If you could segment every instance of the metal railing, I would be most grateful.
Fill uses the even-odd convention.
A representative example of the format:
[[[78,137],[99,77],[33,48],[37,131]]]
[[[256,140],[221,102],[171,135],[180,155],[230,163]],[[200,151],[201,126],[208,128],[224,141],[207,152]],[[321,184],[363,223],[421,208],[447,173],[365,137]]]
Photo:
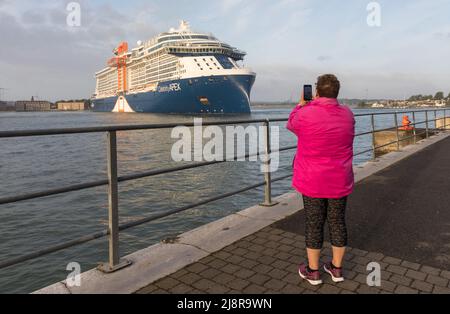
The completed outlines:
[[[118,176],[117,159],[117,132],[143,130],[169,129],[180,126],[195,127],[195,123],[185,123],[179,124],[166,124],[111,126],[82,128],[34,130],[0,131],[0,138],[12,138],[42,136],[99,133],[107,133],[107,169],[108,175],[106,179],[78,184],[54,189],[5,197],[0,197],[0,205],[8,204],[97,187],[108,185],[108,228],[104,230],[20,256],[0,261],[0,269],[8,267],[85,243],[108,236],[109,250],[109,262],[100,265],[99,269],[105,272],[113,272],[127,266],[130,262],[120,259],[119,248],[119,232],[176,214],[194,208],[264,186],[264,197],[263,206],[273,206],[271,184],[292,177],[290,174],[272,179],[271,172],[265,172],[263,181],[226,193],[214,196],[195,203],[162,213],[153,215],[134,221],[122,224],[119,223],[119,199],[118,184],[124,182],[187,170],[202,167],[229,162],[230,160],[203,162],[164,169],[151,170],[122,176]],[[375,159],[377,150],[396,143],[399,150],[401,142],[419,135],[414,131],[412,136],[400,139],[398,119],[399,114],[413,114],[413,121],[412,125],[415,130],[417,125],[426,124],[426,138],[430,135],[430,123],[444,119],[444,131],[450,124],[447,124],[446,109],[438,110],[425,110],[356,114],[355,117],[371,117],[371,130],[354,135],[357,136],[372,135],[372,145],[371,149],[356,153],[354,156],[365,154],[372,152]],[[237,124],[263,124],[265,131],[265,151],[243,156],[236,156],[234,160],[264,155],[265,167],[270,168],[272,154],[296,149],[297,145],[283,147],[276,151],[271,151],[270,134],[271,123],[286,122],[288,118],[278,119],[239,120],[219,122],[203,123],[202,126],[221,126]],[[390,130],[396,130],[396,141],[378,146],[375,145],[375,133]],[[395,122],[393,127],[382,129],[375,129],[375,117],[382,115],[394,115]],[[416,113],[425,112],[426,121],[416,122]],[[429,120],[429,112],[434,113],[434,120]],[[437,118],[437,112],[443,112],[443,118]],[[438,131],[435,124],[434,131]]]

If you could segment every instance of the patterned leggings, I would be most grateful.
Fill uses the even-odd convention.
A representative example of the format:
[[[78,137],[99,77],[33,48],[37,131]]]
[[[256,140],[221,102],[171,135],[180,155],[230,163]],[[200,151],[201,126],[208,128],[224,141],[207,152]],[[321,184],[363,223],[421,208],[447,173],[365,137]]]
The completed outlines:
[[[307,248],[312,249],[322,249],[324,240],[324,226],[326,221],[328,221],[331,242],[334,247],[347,247],[347,231],[345,218],[345,214],[347,203],[347,197],[340,199],[321,199],[304,196],[303,195],[306,218],[306,226],[305,230],[306,244]]]

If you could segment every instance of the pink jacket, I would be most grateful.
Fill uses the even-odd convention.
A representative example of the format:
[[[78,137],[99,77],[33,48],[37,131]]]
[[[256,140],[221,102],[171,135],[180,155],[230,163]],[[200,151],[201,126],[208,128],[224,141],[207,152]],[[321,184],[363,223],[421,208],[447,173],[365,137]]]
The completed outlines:
[[[348,107],[340,105],[336,99],[326,98],[319,98],[302,107],[298,106],[291,113],[287,127],[291,131],[298,136],[298,149],[294,164],[293,187],[303,195],[314,198],[325,198],[338,199],[349,195],[353,192],[354,184],[353,161],[353,143],[355,135],[355,121],[353,113]]]

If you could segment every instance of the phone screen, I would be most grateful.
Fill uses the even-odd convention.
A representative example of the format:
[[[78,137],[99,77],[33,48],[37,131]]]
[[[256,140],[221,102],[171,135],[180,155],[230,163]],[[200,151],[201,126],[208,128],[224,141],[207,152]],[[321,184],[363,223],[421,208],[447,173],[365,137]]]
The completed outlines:
[[[304,99],[305,101],[309,101],[313,100],[313,92],[312,85],[304,85],[303,91],[304,93]]]

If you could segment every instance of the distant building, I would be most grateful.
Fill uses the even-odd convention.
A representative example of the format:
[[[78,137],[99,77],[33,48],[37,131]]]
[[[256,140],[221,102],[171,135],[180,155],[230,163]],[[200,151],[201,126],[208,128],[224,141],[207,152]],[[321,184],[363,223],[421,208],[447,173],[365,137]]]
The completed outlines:
[[[385,106],[385,105],[381,103],[377,103],[377,102],[373,104],[372,103],[372,108],[384,108]]]
[[[33,100],[29,101],[18,101],[15,103],[15,107],[16,111],[20,112],[37,111],[51,111],[52,107],[51,103],[47,101],[36,101]]]
[[[434,104],[434,106],[439,107],[445,107],[447,104],[445,100],[436,100]]]
[[[2,101],[0,101],[0,111],[13,111],[15,110],[14,103]]]
[[[88,104],[84,102],[58,102],[57,105],[57,110],[62,111],[81,111],[89,109],[88,106]]]

